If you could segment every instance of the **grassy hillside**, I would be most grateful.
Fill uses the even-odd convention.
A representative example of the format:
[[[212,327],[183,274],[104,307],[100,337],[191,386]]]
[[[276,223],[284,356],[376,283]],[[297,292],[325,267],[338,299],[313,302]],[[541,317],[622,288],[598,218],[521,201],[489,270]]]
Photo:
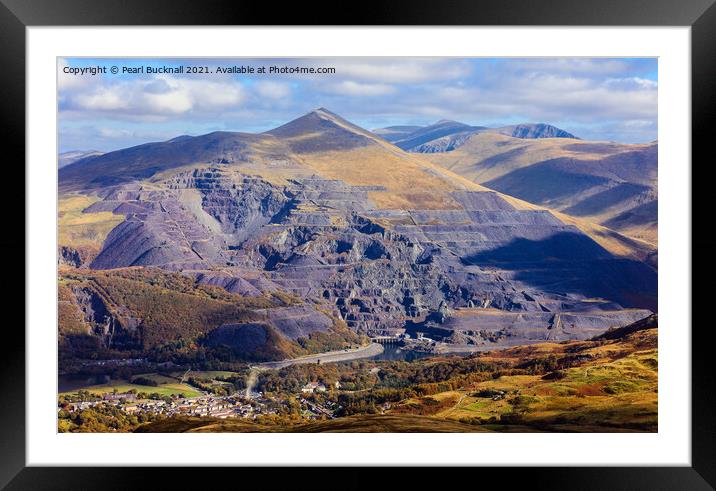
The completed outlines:
[[[311,423],[297,424],[289,428],[273,425],[261,424],[240,420],[225,420],[206,418],[178,418],[166,419],[138,427],[136,433],[203,433],[226,432],[256,433],[289,431],[297,433],[342,433],[346,432],[357,433],[399,432],[404,433],[445,433],[468,432],[484,432],[489,430],[477,426],[466,424],[460,422],[412,415],[364,415]]]
[[[70,195],[58,200],[58,242],[60,246],[66,245],[75,247],[84,246],[100,247],[110,230],[124,220],[123,216],[114,214],[110,212],[88,213],[82,211],[98,200],[98,198],[84,195]]]
[[[127,393],[131,391],[138,393],[142,392],[147,393],[157,394],[161,396],[168,396],[177,395],[181,397],[196,397],[201,394],[194,388],[189,385],[175,381],[162,383],[156,386],[150,386],[133,383],[131,381],[113,380],[107,384],[93,385],[84,387],[80,390],[88,392],[90,395],[101,396],[106,394],[119,393]],[[64,392],[59,394],[59,396],[70,396],[78,393],[78,390]]]
[[[507,362],[516,372],[451,390],[441,391],[435,394],[407,399],[395,407],[391,412],[405,414],[428,414],[436,417],[485,425],[496,430],[516,424],[553,431],[618,431],[622,430],[655,431],[657,427],[658,373],[657,331],[654,319],[639,323],[637,330],[627,329],[614,333],[609,342],[603,338],[591,341],[526,346],[485,354],[480,357],[483,362]]]
[[[590,167],[594,175],[611,178],[619,177],[626,181],[647,185],[654,184],[656,177],[656,169],[649,166],[648,160],[656,150],[656,144],[623,144],[608,142],[593,142],[564,138],[523,139],[492,133],[477,133],[455,150],[450,152],[422,155],[427,159],[477,182],[485,182],[499,178],[519,169],[560,157],[575,159],[578,165]]]
[[[491,189],[592,222],[604,225],[635,238],[657,244],[656,198],[657,194],[657,144],[622,144],[607,142],[591,142],[565,138],[523,139],[492,133],[478,133],[467,140],[464,144],[453,151],[423,154],[422,157]]]
[[[174,168],[198,162],[238,162],[246,160],[267,137],[260,135],[220,131],[197,137],[179,137],[168,141],[148,143],[77,161],[58,170],[60,190],[68,191],[99,188],[148,178],[163,169]]]
[[[58,206],[58,249],[63,263],[79,266],[92,260],[100,251],[105,239],[111,230],[124,220],[123,216],[114,214],[110,212],[88,213],[82,213],[85,209],[98,200],[98,197],[74,194],[59,197]]]
[[[83,356],[95,353],[129,350],[148,352],[155,351],[190,352],[199,357],[203,337],[217,327],[230,323],[258,322],[265,333],[264,342],[244,352],[238,346],[225,355],[253,360],[277,360],[341,347],[357,341],[357,337],[339,321],[335,322],[332,330],[293,341],[285,337],[267,321],[263,309],[277,308],[296,303],[296,299],[280,292],[259,297],[247,297],[228,292],[218,287],[196,284],[190,277],[153,268],[127,268],[107,271],[62,270],[59,282],[59,321],[60,349],[68,356]]]
[[[276,415],[261,416],[255,421],[240,419],[219,420],[208,418],[170,418],[138,428],[140,432],[457,432],[484,431],[515,432],[546,431],[573,432],[655,432],[658,424],[658,332],[656,315],[627,327],[613,330],[600,337],[587,341],[537,344],[463,356],[432,357],[411,362],[359,360],[348,363],[323,365],[298,365],[260,373],[257,388],[275,401],[287,400],[287,407]],[[307,381],[318,381],[331,388],[339,380],[341,389],[303,397],[320,404],[338,404],[341,408],[334,419],[308,421],[290,408],[301,388]]]
[[[421,210],[454,210],[462,208],[453,195],[455,191],[486,191],[481,183],[548,158],[553,158],[556,151],[584,162],[598,161],[608,149],[609,156],[617,151],[608,144],[597,144],[562,138],[528,140],[491,133],[475,135],[453,152],[430,154],[409,153],[324,109],[318,109],[272,131],[258,135],[221,132],[142,145],[77,162],[62,169],[59,176],[60,188],[66,190],[80,189],[91,190],[133,180],[147,182],[202,163],[241,165],[242,172],[259,175],[275,184],[282,184],[293,178],[309,178],[316,175],[326,179],[339,179],[351,185],[372,186],[367,195],[378,209]],[[623,171],[619,165],[610,165],[606,175],[610,178],[628,178],[614,175]],[[630,176],[637,175],[642,162],[638,159],[632,159],[634,163]],[[638,253],[616,254],[638,257]],[[634,230],[635,226],[632,219],[628,230]],[[558,211],[574,203],[556,207]],[[495,160],[489,166],[485,159]],[[516,194],[498,188],[508,195]]]

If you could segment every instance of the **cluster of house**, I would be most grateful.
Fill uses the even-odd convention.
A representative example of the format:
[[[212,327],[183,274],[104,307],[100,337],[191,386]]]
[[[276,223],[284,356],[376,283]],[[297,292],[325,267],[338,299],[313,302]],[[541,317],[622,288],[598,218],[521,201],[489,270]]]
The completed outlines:
[[[135,393],[108,393],[103,395],[101,399],[90,401],[84,401],[70,402],[64,407],[67,411],[72,412],[84,410],[98,405],[109,404],[122,407],[124,409],[132,406],[127,406],[128,402],[130,405],[137,400]]]
[[[298,395],[298,400],[305,408],[303,413],[304,417],[313,418],[318,418],[324,416],[330,418],[334,418],[334,413],[339,407],[336,403],[329,401],[321,403],[314,401],[308,400]],[[301,387],[301,393],[305,394],[322,393],[327,391],[327,387],[323,384],[319,382],[310,382]],[[333,385],[337,389],[341,389],[341,384],[337,380]]]
[[[144,413],[149,414],[162,414],[168,416],[182,415],[189,416],[200,416],[220,418],[254,418],[259,415],[276,414],[277,410],[273,408],[270,400],[265,398],[262,393],[253,391],[248,394],[236,394],[229,396],[215,396],[206,394],[195,398],[138,399],[136,394],[131,392],[121,393],[108,393],[103,395],[101,399],[89,401],[70,402],[62,407],[70,412],[80,411],[100,405],[112,405],[130,414]],[[297,397],[304,408],[306,417],[332,417],[337,407],[333,402],[320,403],[309,401],[299,395]],[[301,388],[301,394],[309,394],[327,392],[327,387],[321,382],[309,382]],[[338,390],[341,386],[340,382],[336,382],[332,385]]]
[[[258,414],[270,414],[276,411],[264,408],[258,402],[248,403],[241,399],[233,397],[214,397],[208,396],[199,398],[185,399],[181,401],[166,414],[171,415],[178,414],[182,415],[203,416],[221,418],[240,417],[249,418],[254,417]]]
[[[64,408],[70,412],[81,411],[95,406],[107,404],[113,405],[132,415],[140,412],[154,414],[197,416],[206,416],[220,418],[240,417],[247,418],[253,418],[260,414],[272,414],[277,412],[273,409],[266,407],[266,401],[262,401],[260,393],[252,393],[252,398],[249,402],[242,398],[233,396],[204,396],[193,398],[185,398],[173,399],[169,401],[161,399],[157,400],[147,399],[138,400],[135,394],[131,393],[104,394],[101,400],[75,402],[69,403]]]
[[[305,394],[319,392],[326,392],[327,388],[324,384],[317,382],[309,382],[302,387],[301,392]],[[341,385],[337,380],[334,385],[335,389],[340,389]]]
[[[319,403],[305,399],[299,396],[299,402],[306,408],[303,412],[303,417],[314,418],[325,416],[331,419],[334,417],[334,413],[339,407],[336,403],[329,401],[323,403]]]

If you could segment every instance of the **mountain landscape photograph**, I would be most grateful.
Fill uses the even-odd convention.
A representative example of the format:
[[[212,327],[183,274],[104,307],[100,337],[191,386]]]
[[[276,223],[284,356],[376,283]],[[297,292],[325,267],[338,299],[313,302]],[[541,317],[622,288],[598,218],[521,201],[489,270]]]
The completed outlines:
[[[380,58],[236,59],[58,59],[58,286],[57,432],[458,432],[658,432],[658,210],[657,59],[649,58]]]

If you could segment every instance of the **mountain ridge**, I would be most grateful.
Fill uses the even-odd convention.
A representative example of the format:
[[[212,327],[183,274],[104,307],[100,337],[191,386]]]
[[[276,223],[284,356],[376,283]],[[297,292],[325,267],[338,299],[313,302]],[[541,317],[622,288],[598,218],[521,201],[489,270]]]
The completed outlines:
[[[448,119],[442,119],[432,124],[425,126],[397,126],[374,129],[372,132],[380,136],[387,135],[387,140],[404,150],[411,152],[420,153],[450,152],[461,146],[468,139],[472,136],[479,133],[495,133],[522,139],[559,138],[580,139],[574,135],[564,130],[545,123],[526,123],[492,128],[484,126],[474,126]],[[390,128],[403,128],[403,130],[395,131]]]
[[[467,344],[531,342],[536,339],[582,338],[596,334],[595,329],[628,324],[656,308],[656,271],[643,261],[652,249],[610,231],[487,188],[414,153],[409,153],[322,107],[262,134],[219,132],[136,146],[78,162],[60,171],[61,195],[87,194],[95,197],[83,212],[88,222],[95,213],[122,217],[92,258],[72,253],[72,244],[62,244],[73,267],[103,272],[138,267],[181,273],[197,284],[214,286],[246,296],[286,295],[325,311],[357,333],[373,335],[425,332],[438,339]],[[263,332],[252,317],[251,322],[217,326],[217,334],[204,333],[212,343],[247,343],[246,332]],[[280,319],[275,332],[294,332],[295,319]],[[305,321],[320,327],[316,316]],[[563,313],[569,325],[558,320]]]
[[[630,237],[656,244],[658,239],[657,215],[658,189],[658,143],[638,144],[626,144],[565,139],[518,139],[499,134],[479,133],[472,136],[458,148],[450,152],[424,153],[423,157],[472,181],[508,195],[614,229]]]
[[[380,206],[423,206],[420,201],[426,201],[437,208],[452,209],[460,206],[446,192],[448,188],[487,190],[468,175],[455,171],[439,162],[433,162],[430,155],[403,152],[400,148],[351,123],[325,108],[319,108],[276,128],[260,134],[220,131],[192,137],[184,135],[162,142],[151,142],[80,160],[60,170],[59,177],[61,191],[73,191],[84,186],[94,189],[150,178],[164,171],[200,165],[246,165],[247,169],[271,179],[273,162],[288,162],[290,167],[326,174],[329,178],[344,179],[355,185],[368,185],[388,179],[385,191],[374,191],[370,193]],[[367,169],[365,155],[393,163],[386,169],[381,165],[371,171]],[[355,158],[362,162],[363,168],[353,165],[337,166],[333,152],[340,152],[341,159],[350,164]],[[424,184],[442,191],[421,197],[416,184]],[[339,145],[314,147],[316,140],[331,138],[341,141]],[[413,178],[413,182],[406,182],[401,173]],[[532,204],[523,203],[517,205],[528,209]],[[395,178],[389,176],[396,171]],[[351,135],[347,141],[344,135]]]

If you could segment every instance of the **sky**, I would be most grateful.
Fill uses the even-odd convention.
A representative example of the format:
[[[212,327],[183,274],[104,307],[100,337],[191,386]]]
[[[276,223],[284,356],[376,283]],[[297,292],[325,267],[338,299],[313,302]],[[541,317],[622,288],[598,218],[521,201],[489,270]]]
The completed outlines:
[[[109,151],[153,141],[162,141],[181,135],[198,135],[216,131],[264,132],[289,121],[321,106],[366,129],[397,125],[428,125],[444,118],[478,126],[494,127],[519,123],[549,123],[588,140],[640,143],[657,140],[657,58],[397,58],[375,57],[367,58],[251,59],[72,59],[58,59],[58,119],[60,152],[75,150]],[[334,68],[336,73],[218,73],[218,67],[273,67]],[[211,73],[147,73],[147,67],[181,67],[201,68]],[[80,68],[104,67],[106,73],[78,72]],[[145,73],[122,73],[124,68],[130,69],[144,66]],[[114,65],[120,73],[110,73]]]

